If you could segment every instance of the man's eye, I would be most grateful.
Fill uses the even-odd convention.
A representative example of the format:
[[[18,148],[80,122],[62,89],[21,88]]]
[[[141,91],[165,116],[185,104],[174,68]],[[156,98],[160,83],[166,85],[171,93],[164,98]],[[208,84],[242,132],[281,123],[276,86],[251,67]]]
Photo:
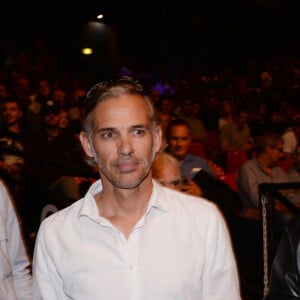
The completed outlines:
[[[175,188],[176,187],[180,186],[181,183],[180,180],[175,180],[177,181],[173,181],[172,184]]]
[[[111,138],[114,136],[113,132],[103,132],[101,135],[104,139]]]
[[[145,130],[143,129],[136,129],[133,131],[134,135],[139,136],[143,136],[145,134]]]

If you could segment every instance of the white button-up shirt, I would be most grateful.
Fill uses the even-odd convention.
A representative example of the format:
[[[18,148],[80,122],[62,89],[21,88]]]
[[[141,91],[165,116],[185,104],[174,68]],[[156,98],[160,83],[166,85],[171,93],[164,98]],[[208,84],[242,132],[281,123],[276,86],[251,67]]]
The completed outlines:
[[[100,216],[93,195],[102,189],[101,182],[97,181],[90,188],[84,198],[48,217],[41,224],[35,245],[33,265],[34,289],[35,299],[60,300],[68,299],[89,300],[103,299],[116,300],[132,300],[205,299],[209,300],[218,299],[235,300],[240,298],[239,283],[235,260],[228,231],[224,221],[215,205],[211,202],[165,188],[153,181],[153,190],[146,213],[135,226],[127,240],[123,234],[106,219]]]
[[[21,235],[19,222],[9,194],[7,188],[0,179],[0,300],[26,300],[33,299],[33,293],[31,272],[30,267],[31,267],[29,258],[26,252],[26,249]]]

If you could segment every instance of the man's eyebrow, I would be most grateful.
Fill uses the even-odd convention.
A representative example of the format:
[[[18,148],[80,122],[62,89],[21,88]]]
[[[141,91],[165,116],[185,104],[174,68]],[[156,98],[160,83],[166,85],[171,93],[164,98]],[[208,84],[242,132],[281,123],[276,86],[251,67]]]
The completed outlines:
[[[137,128],[147,128],[145,129],[150,128],[150,126],[145,124],[136,124],[138,125],[134,125],[130,127],[134,129]]]
[[[119,129],[115,127],[102,127],[104,128],[97,129],[96,132],[111,131],[116,131]],[[130,126],[129,129],[136,129],[140,128],[149,129],[150,127],[149,125],[143,124],[138,124],[136,125]]]
[[[113,127],[105,127],[103,128],[97,129],[96,132],[111,131],[113,131],[117,129]]]

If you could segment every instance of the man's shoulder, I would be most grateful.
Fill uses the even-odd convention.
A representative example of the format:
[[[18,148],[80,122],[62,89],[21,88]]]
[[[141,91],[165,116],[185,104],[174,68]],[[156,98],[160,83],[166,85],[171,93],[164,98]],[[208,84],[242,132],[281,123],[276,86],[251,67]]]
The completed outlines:
[[[198,161],[204,163],[208,163],[206,159],[198,155],[190,153],[187,153],[185,160],[186,161],[193,161],[197,162]]]
[[[67,228],[68,224],[73,224],[80,215],[80,210],[82,206],[83,202],[83,198],[75,202],[69,206],[59,210],[44,219],[41,224],[41,228],[46,228],[50,230],[53,229],[57,229],[60,231],[62,231]]]
[[[259,165],[258,161],[254,158],[251,158],[243,163],[239,168],[237,174],[238,177],[240,177],[242,173],[247,173],[251,171],[259,171],[260,168]]]
[[[186,213],[191,216],[195,215],[198,217],[203,214],[203,215],[207,215],[208,212],[214,212],[218,210],[216,204],[202,197],[190,195],[183,192],[177,191],[172,190],[167,188],[163,188],[159,196],[162,202],[165,202],[168,208],[172,210],[179,210],[181,215],[183,215]]]

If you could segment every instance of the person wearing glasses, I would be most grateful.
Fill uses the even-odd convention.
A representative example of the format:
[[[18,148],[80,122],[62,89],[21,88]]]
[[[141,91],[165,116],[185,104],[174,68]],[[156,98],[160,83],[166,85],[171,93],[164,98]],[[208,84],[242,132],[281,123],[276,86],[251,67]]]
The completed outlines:
[[[271,132],[267,132],[257,137],[255,145],[255,156],[242,164],[237,173],[237,179],[238,191],[243,203],[243,209],[241,213],[243,216],[258,219],[260,218],[259,205],[259,184],[264,183],[286,183],[291,181],[288,176],[278,164],[283,155],[283,141],[281,135]]]
[[[80,138],[88,163],[97,165],[101,178],[92,184],[84,197],[67,207],[49,216],[42,222],[37,235],[33,258],[34,295],[35,299],[156,299],[241,299],[236,263],[227,226],[220,212],[214,204],[204,199],[179,192],[162,186],[152,178],[151,166],[155,156],[161,146],[161,129],[156,124],[152,103],[140,84],[131,79],[122,78],[112,81],[102,82],[94,86],[87,94],[85,102],[86,113]]]

